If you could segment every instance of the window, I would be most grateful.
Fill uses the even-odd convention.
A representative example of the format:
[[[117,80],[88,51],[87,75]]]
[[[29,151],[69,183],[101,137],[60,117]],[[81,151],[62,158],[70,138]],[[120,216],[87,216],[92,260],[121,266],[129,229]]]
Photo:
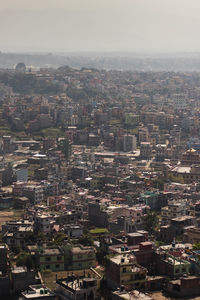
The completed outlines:
[[[175,273],[179,273],[179,269],[176,269]]]
[[[138,287],[139,287],[140,283],[135,283],[135,286]]]
[[[46,265],[46,269],[50,269],[50,265]]]
[[[123,273],[126,273],[126,268],[123,268]]]
[[[51,261],[51,258],[50,257],[46,257],[45,260],[46,261]]]
[[[56,268],[59,268],[60,266],[60,264],[58,264],[57,263]]]
[[[57,259],[59,261],[63,258],[60,256],[58,256]]]

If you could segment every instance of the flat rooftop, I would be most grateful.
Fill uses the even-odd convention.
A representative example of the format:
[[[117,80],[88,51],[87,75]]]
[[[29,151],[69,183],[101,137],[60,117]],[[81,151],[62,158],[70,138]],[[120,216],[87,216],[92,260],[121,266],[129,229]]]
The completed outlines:
[[[45,297],[49,299],[51,299],[51,297],[50,297],[51,295],[53,300],[55,295],[52,291],[45,287],[41,285],[32,285],[31,287],[30,285],[30,290],[27,291],[22,293],[22,294],[25,298],[26,299],[32,299],[32,298],[34,299],[45,298]]]

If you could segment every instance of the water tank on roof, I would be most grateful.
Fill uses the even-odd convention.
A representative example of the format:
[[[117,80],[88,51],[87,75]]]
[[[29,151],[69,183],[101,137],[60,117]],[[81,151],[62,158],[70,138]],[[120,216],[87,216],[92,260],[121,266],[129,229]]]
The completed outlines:
[[[93,287],[96,285],[96,280],[93,278],[87,278],[83,279],[83,286],[84,288]]]

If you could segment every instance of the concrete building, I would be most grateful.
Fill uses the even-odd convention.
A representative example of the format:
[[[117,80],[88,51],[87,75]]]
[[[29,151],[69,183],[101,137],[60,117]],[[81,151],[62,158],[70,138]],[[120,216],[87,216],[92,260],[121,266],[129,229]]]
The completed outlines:
[[[55,300],[56,298],[56,294],[49,289],[45,287],[44,286],[44,285],[39,284],[37,285],[33,285],[29,286],[29,289],[21,294],[22,300],[27,300],[29,299],[34,300],[38,300],[42,299],[46,300]]]
[[[133,290],[128,292],[124,290],[122,288],[119,290],[115,290],[117,291],[112,292],[111,299],[114,300],[153,300],[153,298],[149,295],[140,291],[136,290]]]
[[[58,271],[62,271],[65,269],[64,266],[64,255],[63,251],[59,248],[58,247],[50,248],[42,247],[41,249],[40,246],[37,253],[36,251],[36,257],[38,261],[39,266],[41,270],[50,270],[55,272]]]
[[[83,300],[95,300],[96,298],[97,282],[95,278],[81,278],[74,276],[70,276],[66,278],[57,279],[56,282],[57,286],[55,292],[58,297],[59,295],[59,299],[64,300],[74,300],[78,299]]]
[[[79,245],[74,246],[70,244],[66,244],[62,248],[64,252],[65,260],[65,269],[70,270],[81,270],[88,269],[96,267],[96,252],[94,247],[90,247]]]
[[[184,201],[169,201],[168,204],[168,206],[162,207],[161,210],[162,224],[164,225],[169,224],[171,219],[179,217],[186,215],[186,202]]]
[[[147,272],[147,270],[143,267],[137,264],[135,256],[133,255],[123,254],[125,255],[118,255],[109,259],[109,263],[107,267],[106,268],[106,280],[109,287],[113,289],[114,288],[118,288],[123,285],[130,289],[139,288],[145,288],[145,284]]]
[[[136,135],[125,135],[123,138],[123,151],[126,152],[135,151],[137,147],[137,140],[135,136]]]
[[[51,233],[53,229],[53,224],[54,226],[55,222],[52,216],[48,214],[41,214],[37,213],[39,214],[35,214],[34,218],[35,222],[34,227],[35,225],[35,229],[46,234]]]
[[[2,274],[6,274],[8,269],[8,247],[6,245],[2,244],[0,246],[0,271]]]
[[[200,292],[200,284],[199,286],[200,277],[196,276],[189,276],[176,280],[169,281],[165,288],[165,291],[169,294],[174,297],[180,298],[186,297],[190,297],[190,299],[196,296],[199,296]]]
[[[187,107],[186,96],[185,94],[173,94],[172,97],[173,104],[175,108],[175,109],[179,110],[184,109]]]
[[[140,147],[140,158],[143,159],[150,160],[152,157],[152,150],[151,143],[149,142],[141,142]]]

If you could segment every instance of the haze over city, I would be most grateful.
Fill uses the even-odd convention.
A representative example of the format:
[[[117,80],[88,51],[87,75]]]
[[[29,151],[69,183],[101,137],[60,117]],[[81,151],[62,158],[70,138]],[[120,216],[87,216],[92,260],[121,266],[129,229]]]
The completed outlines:
[[[0,15],[0,31],[1,39],[0,50],[4,52],[59,52],[102,51],[108,52],[112,51],[145,52],[200,52],[200,41],[198,37],[200,25],[199,11],[200,7],[200,2],[197,0],[170,0],[166,1],[154,0],[83,0],[85,1],[78,0],[74,1],[70,0],[34,0],[19,0],[15,1],[11,0],[1,0]]]

